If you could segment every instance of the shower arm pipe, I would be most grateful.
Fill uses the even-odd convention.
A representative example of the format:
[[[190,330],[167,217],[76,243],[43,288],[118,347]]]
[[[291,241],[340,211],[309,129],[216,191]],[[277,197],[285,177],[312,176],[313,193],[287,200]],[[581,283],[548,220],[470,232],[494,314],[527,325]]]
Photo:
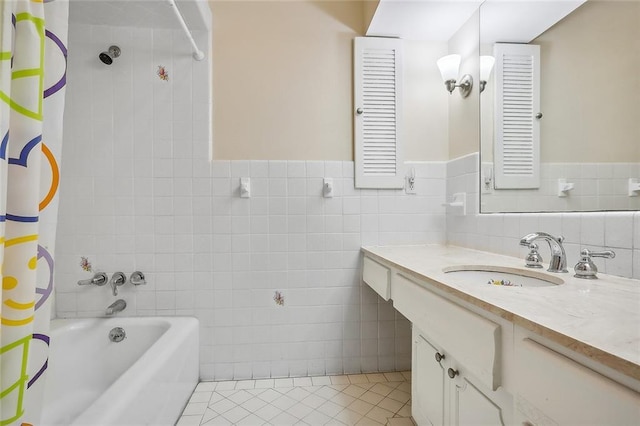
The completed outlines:
[[[203,52],[199,49],[185,21],[175,1],[176,0],[166,0],[172,8],[179,22],[189,41],[192,46],[193,52],[193,58],[198,61],[203,60],[205,56]]]

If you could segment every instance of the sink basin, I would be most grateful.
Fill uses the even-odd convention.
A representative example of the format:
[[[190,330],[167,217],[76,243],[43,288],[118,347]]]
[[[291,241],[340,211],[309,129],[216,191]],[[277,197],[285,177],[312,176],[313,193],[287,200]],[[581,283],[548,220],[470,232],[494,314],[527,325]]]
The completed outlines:
[[[492,285],[504,287],[546,287],[564,284],[564,280],[558,277],[553,276],[534,270],[524,270],[513,268],[497,266],[481,265],[461,265],[449,267],[442,269],[445,273],[453,278],[484,285]]]

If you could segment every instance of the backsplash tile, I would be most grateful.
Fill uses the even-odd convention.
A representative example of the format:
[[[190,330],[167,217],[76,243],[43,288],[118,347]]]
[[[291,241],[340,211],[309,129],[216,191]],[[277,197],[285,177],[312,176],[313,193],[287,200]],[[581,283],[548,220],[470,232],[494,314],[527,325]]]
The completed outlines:
[[[478,157],[477,153],[450,161],[447,165],[447,196],[451,197],[456,192],[466,191],[473,208],[468,210],[467,216],[455,216],[451,210],[447,215],[447,239],[450,244],[524,258],[527,252],[526,248],[519,246],[519,239],[528,233],[539,231],[565,236],[564,246],[567,256],[568,269],[572,272],[573,266],[579,261],[581,248],[596,250],[613,249],[616,253],[616,259],[593,259],[600,271],[604,273],[626,277],[640,279],[640,271],[638,255],[640,247],[640,212],[629,211],[625,212],[551,213],[507,213],[479,214],[477,209],[478,191],[477,183],[479,178],[477,171]],[[605,167],[586,169],[567,167],[569,177],[580,177],[582,173],[600,173],[603,177],[607,177],[616,170]],[[544,260],[548,261],[549,253],[546,247],[540,250]],[[473,174],[468,170],[477,170]]]

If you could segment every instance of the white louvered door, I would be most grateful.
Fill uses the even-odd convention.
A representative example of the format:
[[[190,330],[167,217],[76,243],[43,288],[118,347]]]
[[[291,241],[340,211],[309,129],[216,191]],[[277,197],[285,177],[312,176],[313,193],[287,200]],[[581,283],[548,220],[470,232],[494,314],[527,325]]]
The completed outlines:
[[[355,109],[354,113],[355,141],[355,187],[360,188],[402,188],[404,184],[404,175],[400,131],[401,116],[400,112],[402,71],[402,41],[398,39],[371,37],[357,37],[354,46],[354,94]]]
[[[494,146],[495,166],[495,189],[540,188],[540,119],[536,116],[540,111],[540,49],[538,45],[515,44],[494,44],[495,65],[495,142]]]

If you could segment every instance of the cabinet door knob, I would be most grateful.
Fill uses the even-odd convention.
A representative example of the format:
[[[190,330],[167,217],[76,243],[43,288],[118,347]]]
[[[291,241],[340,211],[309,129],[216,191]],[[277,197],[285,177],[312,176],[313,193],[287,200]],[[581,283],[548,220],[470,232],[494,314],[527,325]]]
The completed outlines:
[[[364,113],[362,112],[364,112],[362,108],[357,108],[356,111],[357,114],[360,115]]]
[[[458,371],[453,369],[454,368],[449,368],[447,372],[448,376],[452,379],[456,377],[459,373]]]
[[[445,355],[437,352],[435,354],[435,359],[439,364],[441,361],[441,360],[445,359]]]

